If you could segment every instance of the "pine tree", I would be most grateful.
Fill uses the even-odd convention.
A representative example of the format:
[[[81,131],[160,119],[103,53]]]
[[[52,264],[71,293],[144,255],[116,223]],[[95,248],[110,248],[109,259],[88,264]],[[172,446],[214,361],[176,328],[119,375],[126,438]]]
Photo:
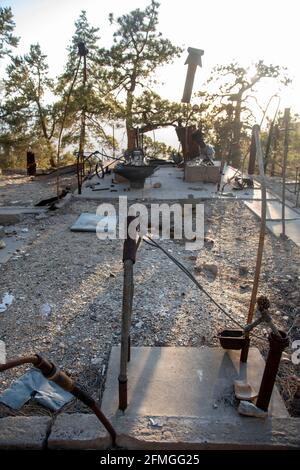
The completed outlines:
[[[2,109],[2,117],[14,135],[21,137],[23,133],[24,140],[31,140],[35,141],[42,139],[45,145],[46,149],[51,165],[54,165],[53,154],[53,146],[52,142],[55,135],[55,129],[57,121],[57,113],[55,104],[49,104],[45,103],[45,95],[53,90],[53,82],[48,75],[48,66],[46,60],[46,55],[42,53],[39,43],[30,46],[29,53],[22,56],[11,57],[11,61],[7,68],[7,77],[4,81],[5,97]]]
[[[128,146],[129,150],[135,146],[135,134],[133,114],[137,92],[146,86],[150,87],[150,82],[157,68],[173,61],[173,59],[181,53],[181,49],[173,45],[169,40],[162,37],[161,33],[157,31],[159,3],[153,0],[143,11],[139,8],[115,19],[112,13],[110,16],[110,22],[116,25],[117,29],[114,33],[114,44],[107,53],[107,61],[110,68],[110,80],[117,92],[117,97],[122,90],[125,95],[125,101],[123,109],[123,114],[126,124]]]
[[[19,39],[13,35],[14,27],[15,29],[15,24],[13,20],[13,16],[12,11],[10,7],[0,7],[0,59],[4,57],[5,55],[10,54],[12,47],[17,47]]]

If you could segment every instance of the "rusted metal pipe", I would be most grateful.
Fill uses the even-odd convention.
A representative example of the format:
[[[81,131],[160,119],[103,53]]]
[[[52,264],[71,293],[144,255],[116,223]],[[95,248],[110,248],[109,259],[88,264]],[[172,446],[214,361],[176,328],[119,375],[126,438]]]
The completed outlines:
[[[267,209],[266,190],[265,176],[264,171],[263,156],[259,134],[260,129],[258,125],[254,125],[252,130],[254,137],[257,154],[260,178],[261,190],[261,218],[260,233],[257,253],[255,273],[249,309],[248,313],[247,324],[252,323],[254,311],[258,290],[261,268],[263,253],[265,235],[266,225],[266,213]],[[249,341],[249,333],[245,333],[245,343],[242,349],[240,358],[241,362],[247,362],[248,355],[250,342]]]
[[[62,371],[53,363],[41,355],[37,354],[14,359],[4,364],[0,364],[0,372],[25,364],[32,364],[39,369],[46,379],[54,382],[61,388],[70,393],[81,401],[92,410],[109,433],[112,439],[112,444],[115,445],[116,439],[116,433],[112,425],[102,412],[98,404],[88,393],[84,391],[66,374]]]
[[[127,364],[130,359],[130,327],[132,311],[133,294],[134,290],[133,271],[133,267],[136,257],[137,245],[137,241],[129,236],[129,224],[137,217],[131,216],[127,216],[127,237],[124,242],[123,255],[123,266],[124,272],[123,291],[122,314],[121,342],[120,365],[120,371],[118,379],[119,383],[119,407],[123,412],[127,407],[128,403],[127,394]]]
[[[270,333],[269,338],[269,343],[270,347],[259,392],[256,404],[257,407],[265,411],[269,410],[268,409],[272,394],[282,354],[282,353],[289,343],[289,340],[285,332],[280,331],[281,337],[272,332]]]

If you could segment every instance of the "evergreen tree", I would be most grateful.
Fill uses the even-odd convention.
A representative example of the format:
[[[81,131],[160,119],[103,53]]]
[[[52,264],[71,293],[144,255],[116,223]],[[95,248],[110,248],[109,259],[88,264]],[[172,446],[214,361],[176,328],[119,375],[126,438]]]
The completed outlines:
[[[125,96],[123,107],[123,114],[126,124],[127,137],[129,149],[135,147],[135,134],[134,109],[137,92],[146,87],[150,86],[155,72],[159,66],[165,65],[173,61],[175,57],[181,53],[181,49],[173,45],[169,40],[162,37],[161,33],[157,31],[159,3],[153,0],[143,11],[139,8],[115,19],[112,13],[110,16],[110,22],[116,25],[117,29],[114,33],[114,44],[107,53],[107,60],[110,70],[110,79],[119,97],[122,91]]]
[[[10,7],[0,7],[0,59],[4,57],[5,55],[10,54],[12,47],[17,47],[19,39],[13,35],[14,27],[15,29],[15,24],[13,20],[13,15]]]

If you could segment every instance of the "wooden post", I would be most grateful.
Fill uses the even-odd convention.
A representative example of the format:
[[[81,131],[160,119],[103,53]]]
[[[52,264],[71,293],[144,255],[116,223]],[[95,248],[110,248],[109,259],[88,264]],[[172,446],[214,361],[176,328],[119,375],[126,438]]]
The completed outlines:
[[[282,176],[282,231],[281,235],[284,239],[286,236],[285,211],[285,204],[286,182],[286,172],[288,152],[289,142],[288,143],[289,134],[290,112],[290,108],[286,108],[284,112],[284,149],[283,153]]]

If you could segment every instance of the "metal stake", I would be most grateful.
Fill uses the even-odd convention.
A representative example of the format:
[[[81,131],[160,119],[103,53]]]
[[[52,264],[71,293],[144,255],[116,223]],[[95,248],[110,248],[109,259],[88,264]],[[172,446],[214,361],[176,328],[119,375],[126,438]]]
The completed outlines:
[[[285,204],[286,182],[286,171],[288,151],[289,143],[288,144],[289,130],[290,112],[290,108],[286,108],[284,114],[284,128],[285,132],[284,143],[283,162],[282,171],[282,232],[281,234],[283,238],[286,236],[285,217]]]
[[[119,407],[123,412],[127,407],[128,403],[127,392],[127,364],[130,359],[130,327],[132,311],[133,294],[134,290],[133,270],[133,266],[135,262],[137,246],[137,241],[130,238],[128,231],[130,223],[136,218],[132,216],[127,216],[127,238],[124,242],[123,258],[124,274],[123,294],[122,313],[121,347],[119,380]]]
[[[262,199],[261,204],[261,221],[259,241],[257,255],[255,273],[251,297],[249,309],[248,313],[247,324],[249,324],[252,322],[258,289],[259,282],[260,276],[263,252],[265,235],[266,223],[266,212],[267,208],[266,197],[266,188],[264,170],[263,157],[260,139],[259,134],[260,129],[258,125],[253,126],[253,131],[257,153],[259,170],[261,187],[261,195]],[[242,349],[240,358],[241,362],[247,362],[249,347],[249,334],[247,331],[245,334],[245,343]]]

